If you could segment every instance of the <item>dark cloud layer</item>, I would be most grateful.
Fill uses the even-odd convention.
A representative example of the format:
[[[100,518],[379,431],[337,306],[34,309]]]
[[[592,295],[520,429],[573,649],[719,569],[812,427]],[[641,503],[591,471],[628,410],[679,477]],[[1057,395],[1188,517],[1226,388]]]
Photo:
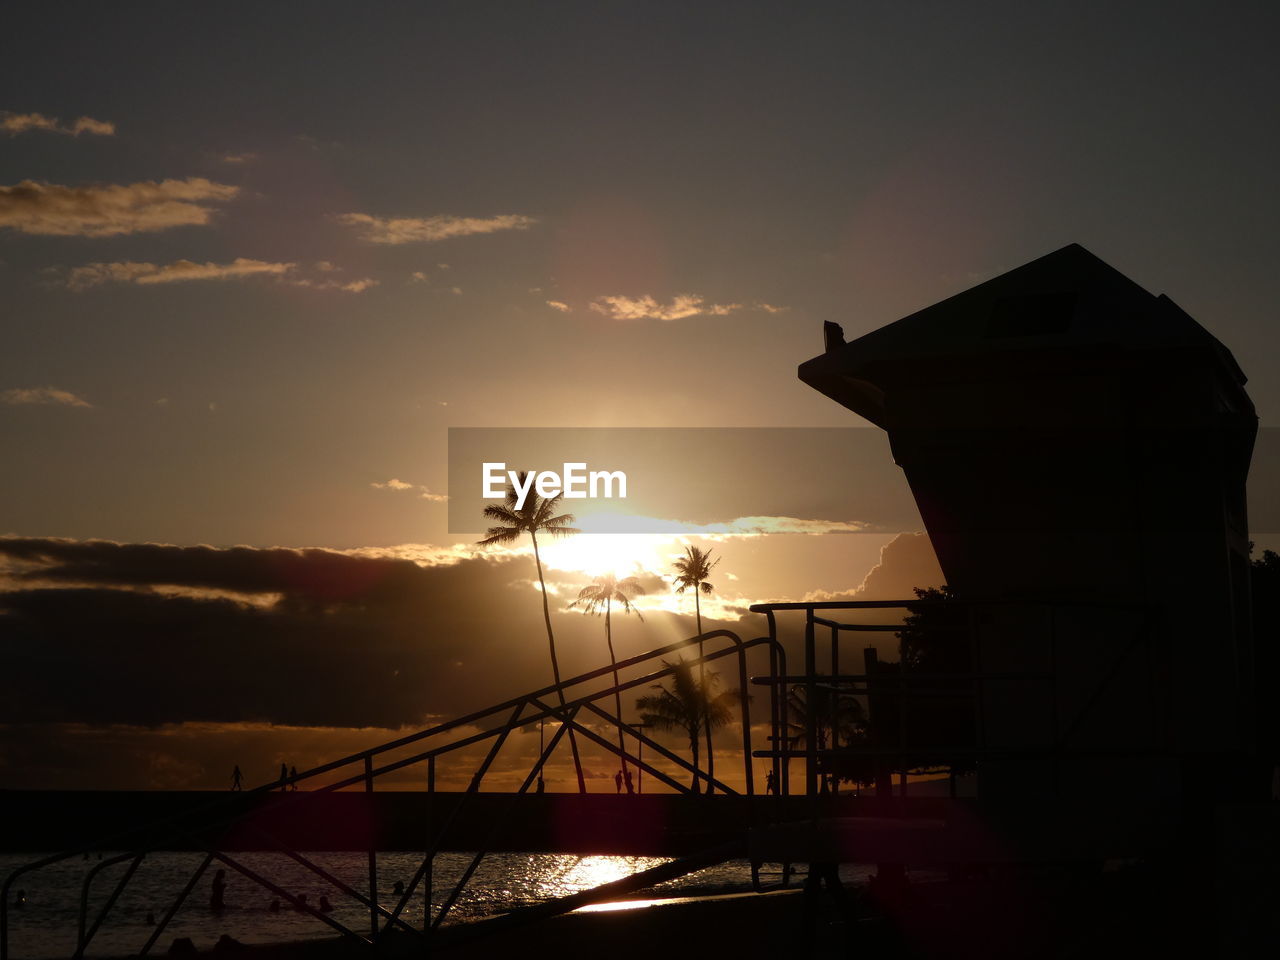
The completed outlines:
[[[461,714],[550,682],[546,639],[530,563],[521,557],[481,556],[425,567],[406,560],[361,557],[323,550],[188,547],[28,538],[0,538],[0,557],[10,562],[10,587],[0,597],[0,723],[56,722],[151,725],[180,722],[263,722],[309,726],[393,728]],[[607,663],[599,619],[571,613],[554,615],[561,665],[567,676]],[[644,620],[614,624],[619,657],[656,647],[693,632],[685,617],[655,611]]]
[[[522,643],[518,635],[538,637],[538,612],[528,591],[507,588],[524,573],[514,561],[474,559],[429,568],[400,560],[352,557],[329,551],[229,549],[7,538],[0,541],[0,555],[24,562],[13,588],[0,595],[0,654],[6,667],[0,679],[0,722],[39,721],[154,724],[187,721],[260,721],[306,725],[395,727],[474,708],[479,698],[492,699],[543,683],[542,646]],[[264,605],[226,596],[173,592],[173,588],[279,595]]]

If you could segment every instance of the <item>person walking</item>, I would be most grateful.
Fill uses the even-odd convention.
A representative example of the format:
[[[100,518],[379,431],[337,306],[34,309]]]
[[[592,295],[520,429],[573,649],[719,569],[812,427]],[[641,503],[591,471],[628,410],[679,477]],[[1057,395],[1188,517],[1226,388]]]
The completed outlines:
[[[242,773],[237,763],[233,769],[231,790],[234,792],[242,790]]]

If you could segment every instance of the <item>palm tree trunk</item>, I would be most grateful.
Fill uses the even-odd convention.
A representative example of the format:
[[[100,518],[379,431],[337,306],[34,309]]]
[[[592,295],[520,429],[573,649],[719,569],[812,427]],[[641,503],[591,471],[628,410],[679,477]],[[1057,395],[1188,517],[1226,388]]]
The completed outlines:
[[[616,658],[611,639],[611,597],[606,599],[606,615],[605,619],[606,635],[606,640],[609,652],[615,688],[615,700],[618,722],[618,741],[620,752],[620,760],[624,783],[626,782],[627,767],[626,763],[624,738],[622,726],[622,710],[620,692],[617,688],[620,682],[616,664]]]
[[[560,686],[561,681],[544,577],[535,532],[530,531],[535,556],[535,560],[541,588],[544,616],[549,643],[551,661],[560,705],[565,706],[566,701],[563,690]],[[569,726],[568,734],[580,793],[586,793],[585,782],[573,728]]]
[[[714,758],[711,735],[711,730],[706,709],[706,705],[709,698],[709,692],[706,687],[705,662],[700,664],[700,683],[702,687],[704,709],[702,721],[706,739],[707,753],[707,765],[708,781],[706,787],[706,794],[713,794],[713,787],[710,779],[714,777]],[[700,614],[700,602],[701,582],[695,585],[695,604],[697,627],[699,635],[703,633]],[[703,641],[699,642],[699,653],[701,658],[703,654]]]

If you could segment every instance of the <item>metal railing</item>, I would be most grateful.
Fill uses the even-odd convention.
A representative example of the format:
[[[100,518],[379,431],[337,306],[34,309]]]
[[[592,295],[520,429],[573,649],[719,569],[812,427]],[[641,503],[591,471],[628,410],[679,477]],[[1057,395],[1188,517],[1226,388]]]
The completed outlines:
[[[877,795],[892,793],[884,777],[896,770],[902,787],[909,771],[929,761],[949,767],[968,766],[980,759],[1047,752],[1056,760],[1115,681],[1122,665],[1137,651],[1145,651],[1150,670],[1150,641],[1155,626],[1149,609],[1137,604],[1019,600],[1015,601],[920,598],[914,600],[785,602],[754,604],[749,609],[766,616],[770,637],[781,645],[778,614],[804,613],[803,672],[790,676],[784,671],[752,679],[752,684],[772,689],[771,747],[754,752],[757,758],[772,760],[780,795],[790,794],[790,761],[804,762],[804,795],[814,797],[836,789],[842,762],[872,761],[877,770]],[[1105,616],[1128,616],[1136,623],[1104,676],[1067,723],[1063,721],[1057,679],[1059,610],[1092,611]],[[987,733],[987,685],[1000,681],[1041,684],[1052,733],[1049,743],[1025,748],[990,746]],[[1044,612],[1046,669],[1000,672],[984,669],[981,612],[995,609]],[[912,743],[912,706],[931,700],[965,704],[972,728],[955,742]],[[935,638],[949,634],[967,648],[967,667],[944,671],[913,669],[907,643],[912,629]],[[846,633],[858,637],[885,633],[897,636],[898,662],[881,662],[874,647],[865,647],[863,672],[842,672],[841,642]],[[841,702],[858,701],[871,734],[858,742],[837,743]],[[912,614],[944,612],[950,616],[926,626],[897,622],[850,622],[842,613],[874,613],[878,611]],[[795,689],[804,691],[803,725],[792,721]],[[818,630],[829,631],[826,664],[819,661]]]
[[[393,929],[424,941],[446,921],[489,849],[501,818],[496,818],[488,840],[481,844],[433,917],[434,862],[463,803],[456,804],[442,824],[433,823],[437,758],[486,743],[488,748],[469,781],[461,801],[474,796],[513,731],[550,720],[559,723],[512,797],[527,793],[569,729],[680,793],[694,790],[640,756],[645,748],[697,782],[730,795],[739,792],[694,765],[600,705],[623,692],[659,683],[679,669],[674,663],[618,683],[579,693],[587,685],[625,670],[642,667],[702,643],[708,651],[685,662],[694,666],[736,656],[740,699],[744,787],[748,795],[754,794],[747,652],[757,648],[767,650],[771,674],[786,674],[786,659],[781,644],[772,636],[743,641],[733,631],[713,630],[586,673],[242,793],[236,793],[140,828],[121,832],[82,847],[28,863],[11,872],[0,887],[0,960],[9,960],[11,888],[20,877],[95,850],[124,848],[127,852],[96,863],[82,883],[75,959],[82,957],[147,855],[177,846],[206,854],[171,902],[136,955],[147,956],[215,860],[346,937],[372,944]],[[425,766],[427,826],[432,839],[412,879],[391,910],[379,904],[374,832],[369,835],[367,893],[353,887],[248,819],[254,812],[244,797],[289,788],[337,773],[338,780],[282,796],[280,807],[301,808],[316,797],[356,786],[371,794],[378,779],[418,765]],[[369,911],[368,934],[361,934],[222,849],[208,843],[208,835],[235,825]],[[94,881],[105,867],[128,862],[128,866],[93,919],[89,919],[89,900]],[[401,915],[421,886],[424,918],[421,929],[407,922]],[[781,716],[775,693],[770,696],[772,719]],[[408,756],[388,757],[418,744],[423,746]],[[621,732],[623,746],[600,730]],[[136,842],[144,828],[147,842]],[[563,706],[556,701],[568,690]],[[635,756],[627,744],[637,744]]]

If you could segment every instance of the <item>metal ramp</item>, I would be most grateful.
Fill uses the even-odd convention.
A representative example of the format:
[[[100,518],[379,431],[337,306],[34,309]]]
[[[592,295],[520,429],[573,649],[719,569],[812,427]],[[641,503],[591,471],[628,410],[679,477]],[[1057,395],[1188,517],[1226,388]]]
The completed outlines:
[[[616,695],[658,684],[675,671],[662,661],[693,648],[693,665],[734,657],[740,690],[748,689],[747,655],[754,650],[767,657],[770,673],[785,675],[785,656],[777,640],[766,636],[745,642],[730,631],[717,630],[677,642],[506,701],[242,793],[234,794],[156,823],[103,838],[92,844],[33,861],[11,872],[0,888],[0,960],[10,958],[10,905],[16,880],[101,848],[127,851],[92,864],[82,879],[75,959],[84,956],[100,929],[110,921],[121,895],[149,854],[173,848],[202,850],[204,857],[176,893],[135,955],[148,956],[206,873],[215,864],[242,877],[343,936],[372,946],[393,932],[413,939],[426,949],[448,919],[491,846],[502,819],[495,817],[489,841],[479,845],[465,870],[436,909],[435,864],[451,822],[461,808],[455,805],[445,817],[433,816],[438,759],[482,750],[463,797],[474,797],[514,731],[551,721],[557,724],[511,798],[527,794],[568,730],[675,790],[686,794],[693,788],[642,757],[645,750],[696,781],[729,795],[740,792],[707,774],[610,711]],[[379,781],[410,769],[420,770],[426,786],[426,807],[422,812],[427,848],[419,867],[392,908],[379,904],[376,847],[370,835],[366,890],[347,882],[248,819],[242,798],[307,785],[280,798],[281,804],[301,814],[320,796],[347,789],[372,793]],[[329,895],[368,910],[368,930],[357,931],[207,837],[250,832],[265,848],[277,851],[325,885]],[[643,874],[529,909],[519,921],[562,912],[693,871],[742,853],[744,841],[683,858]],[[740,701],[744,784],[747,795],[753,794],[750,697]],[[90,914],[91,893],[103,869],[128,864],[95,914]],[[404,914],[413,897],[423,898],[422,926],[409,923]],[[613,684],[614,672],[630,678]],[[780,708],[775,702],[770,713],[776,720]],[[696,656],[699,643],[706,656]]]

